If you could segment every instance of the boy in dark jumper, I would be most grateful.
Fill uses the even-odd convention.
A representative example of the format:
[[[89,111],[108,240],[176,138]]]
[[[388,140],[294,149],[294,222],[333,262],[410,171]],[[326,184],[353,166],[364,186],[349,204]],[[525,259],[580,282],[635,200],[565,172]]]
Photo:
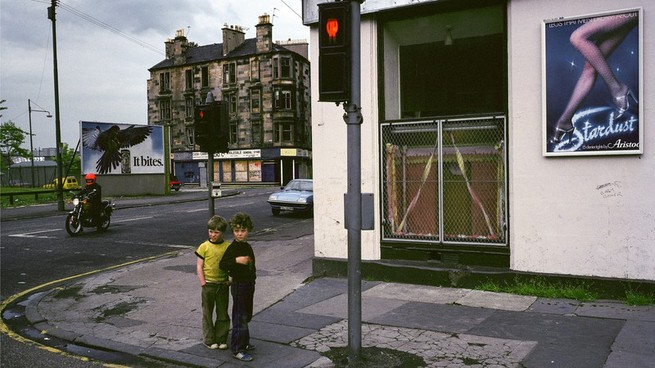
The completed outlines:
[[[252,247],[247,241],[248,233],[254,228],[251,219],[246,213],[237,213],[232,218],[230,222],[234,237],[234,241],[230,244],[222,258],[219,267],[227,272],[232,279],[231,292],[233,301],[231,347],[233,357],[242,361],[253,361],[252,356],[246,352],[255,348],[249,343],[250,338],[248,326],[253,314],[253,302],[256,275],[255,256]]]

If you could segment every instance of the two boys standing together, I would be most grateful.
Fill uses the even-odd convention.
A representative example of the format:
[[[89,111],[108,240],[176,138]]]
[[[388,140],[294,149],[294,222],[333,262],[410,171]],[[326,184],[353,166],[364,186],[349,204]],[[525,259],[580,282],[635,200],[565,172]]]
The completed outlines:
[[[202,243],[195,252],[198,258],[196,268],[201,287],[203,344],[209,349],[228,350],[227,340],[230,323],[230,318],[227,311],[229,299],[228,290],[231,290],[233,303],[232,312],[232,332],[230,344],[233,357],[242,361],[253,361],[252,357],[247,351],[255,348],[249,342],[250,338],[248,324],[253,314],[253,301],[256,273],[255,256],[251,246],[247,241],[248,233],[254,228],[250,217],[244,213],[237,213],[230,219],[230,225],[235,239],[230,243],[224,240],[224,234],[228,225],[225,219],[219,216],[212,216],[208,222],[208,240]],[[214,310],[217,316],[214,321]]]

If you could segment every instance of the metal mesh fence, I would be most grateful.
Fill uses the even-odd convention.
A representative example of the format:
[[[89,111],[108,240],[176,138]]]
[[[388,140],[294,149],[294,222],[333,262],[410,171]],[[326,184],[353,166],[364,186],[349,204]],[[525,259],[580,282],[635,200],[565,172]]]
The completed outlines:
[[[390,122],[381,124],[383,192],[383,239],[387,240],[437,243],[506,245],[506,190],[505,117],[478,117],[411,122]]]

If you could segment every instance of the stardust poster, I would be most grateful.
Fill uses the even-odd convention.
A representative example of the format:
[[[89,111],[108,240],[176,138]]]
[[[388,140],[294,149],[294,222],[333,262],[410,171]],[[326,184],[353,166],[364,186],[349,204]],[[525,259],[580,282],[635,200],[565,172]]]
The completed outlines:
[[[642,17],[640,8],[587,16],[545,20],[542,31],[543,45],[543,75],[545,90],[543,94],[543,155],[548,156],[643,154],[643,127],[641,123],[642,70],[641,49]]]

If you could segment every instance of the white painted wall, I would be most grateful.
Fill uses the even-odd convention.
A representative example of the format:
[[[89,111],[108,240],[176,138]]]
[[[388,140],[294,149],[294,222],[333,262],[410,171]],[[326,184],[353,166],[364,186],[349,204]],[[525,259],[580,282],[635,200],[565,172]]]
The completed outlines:
[[[655,130],[652,126],[655,83],[655,46],[648,36],[655,34],[655,3],[635,0],[624,0],[619,6],[614,0],[597,0],[590,2],[563,0],[525,0],[509,2],[508,9],[509,75],[509,182],[511,269],[531,272],[610,277],[643,280],[655,280],[655,145]],[[591,14],[643,6],[644,34],[643,55],[643,79],[645,96],[639,96],[643,106],[644,154],[640,156],[542,157],[542,82],[541,27],[544,19]],[[346,132],[342,106],[320,102],[314,97],[312,104],[314,186],[315,196],[315,257],[347,258],[347,232],[344,228],[344,212],[343,195],[347,191]],[[377,58],[376,23],[364,19],[361,30],[362,98],[362,192],[375,193],[375,231],[362,231],[362,260],[380,259],[379,214],[379,179]],[[315,26],[311,29],[312,95],[318,97],[318,37]]]
[[[510,130],[510,182],[511,268],[524,271],[655,280],[655,196],[652,192],[655,187],[655,130],[652,125],[655,81],[655,50],[651,37],[655,29],[655,2],[628,0],[618,3],[612,0],[598,0],[591,2],[563,0],[533,1],[511,1],[508,7],[510,108],[509,112]],[[592,14],[643,6],[644,35],[643,54],[643,79],[645,96],[641,96],[640,101],[643,105],[644,154],[640,156],[543,157],[541,153],[542,132],[541,113],[542,70],[541,27],[544,19]]]
[[[347,231],[344,227],[344,195],[347,191],[347,128],[343,118],[343,106],[327,102],[319,102],[313,97],[312,106],[312,123],[314,196],[315,200],[314,221],[315,255],[319,257],[338,258],[347,258]],[[379,160],[377,134],[378,121],[377,75],[376,23],[363,20],[361,29],[362,107],[363,123],[361,127],[361,163],[362,193],[375,193],[375,218],[376,230],[362,231],[362,260],[380,259],[379,214]],[[310,60],[318,60],[318,34],[315,27],[311,30],[311,41]],[[314,62],[315,66],[311,69],[312,95],[318,97],[318,68]]]

